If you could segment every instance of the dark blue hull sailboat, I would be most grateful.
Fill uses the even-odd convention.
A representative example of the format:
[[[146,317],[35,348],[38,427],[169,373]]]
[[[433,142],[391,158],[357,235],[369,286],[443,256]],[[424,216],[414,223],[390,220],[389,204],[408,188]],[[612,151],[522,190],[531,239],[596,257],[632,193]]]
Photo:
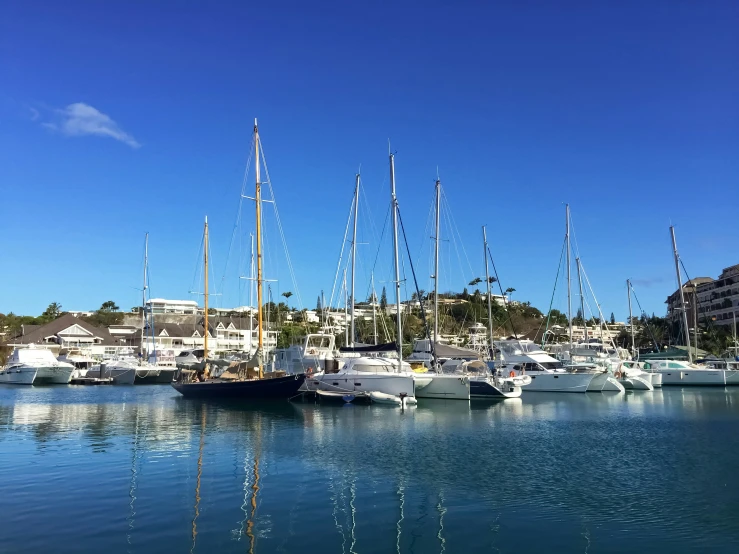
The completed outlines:
[[[201,382],[192,382],[186,383],[176,382],[172,384],[173,388],[186,397],[204,399],[250,399],[254,400],[267,399],[288,399],[297,395],[305,380],[305,373],[274,378],[246,380],[214,379]]]

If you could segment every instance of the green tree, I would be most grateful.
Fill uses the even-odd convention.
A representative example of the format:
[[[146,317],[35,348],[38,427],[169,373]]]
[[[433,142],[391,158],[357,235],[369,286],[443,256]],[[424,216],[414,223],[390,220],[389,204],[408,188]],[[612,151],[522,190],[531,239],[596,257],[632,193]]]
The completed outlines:
[[[510,287],[505,290],[505,294],[511,297],[514,292],[516,292],[516,290],[517,289]]]
[[[293,294],[292,292],[288,291],[282,293],[282,296],[286,298],[287,304],[289,308],[289,299]]]
[[[101,306],[99,311],[104,312],[116,312],[119,310],[119,306],[116,305],[114,301],[110,300],[105,302],[101,305]]]
[[[482,282],[483,280],[480,278],[478,277],[469,282],[469,286],[474,286]]]
[[[611,312],[610,317],[610,324],[613,325],[616,323],[615,316],[613,312]]]
[[[52,302],[43,313],[41,317],[46,321],[52,321],[58,318],[62,313],[61,311],[62,305],[56,302]]]
[[[386,289],[383,285],[382,293],[381,291],[380,304],[381,309],[384,313],[387,307],[387,296]]]

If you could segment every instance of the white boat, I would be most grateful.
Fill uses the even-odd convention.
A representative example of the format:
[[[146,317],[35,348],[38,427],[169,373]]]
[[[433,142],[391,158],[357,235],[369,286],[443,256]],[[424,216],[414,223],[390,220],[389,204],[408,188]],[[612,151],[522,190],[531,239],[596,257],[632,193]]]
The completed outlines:
[[[335,336],[323,333],[314,333],[303,337],[298,344],[294,344],[286,348],[280,348],[275,351],[275,369],[285,371],[289,374],[298,374],[302,373],[315,374],[328,370],[338,369],[340,363],[335,354]]]
[[[558,360],[550,356],[537,344],[530,340],[518,339],[511,339],[502,341],[495,341],[496,367],[500,375],[512,377],[526,375],[531,378],[531,383],[526,386],[526,391],[551,392],[587,392],[592,381],[598,376],[604,375],[603,371],[594,370],[589,366],[585,368],[573,367],[567,368]],[[603,390],[602,386],[596,390]]]
[[[661,374],[662,378],[662,384],[665,386],[675,385],[682,386],[723,386],[727,385],[726,370],[697,365],[686,361],[672,360],[651,360],[645,363],[645,367],[648,371]]]
[[[0,373],[0,382],[19,384],[68,384],[72,377],[74,366],[67,363],[58,361],[50,350],[38,347],[34,344],[30,344],[26,347],[16,348],[9,358],[6,366]]]
[[[61,362],[68,363],[74,366],[74,369],[72,373],[72,379],[86,377],[89,370],[98,363],[96,360],[84,354],[78,350],[70,350],[57,357],[57,360]]]
[[[356,357],[348,359],[342,368],[333,372],[322,373],[308,378],[309,384],[309,389],[343,393],[364,392],[379,392],[399,397],[403,395],[415,398],[416,391],[431,383],[431,379],[421,374],[415,374],[407,363],[403,363],[403,370],[398,372],[398,361],[387,358]]]
[[[136,374],[137,364],[124,359],[110,360],[97,365],[88,370],[87,377],[108,378],[112,378],[115,385],[133,385],[136,378]]]
[[[37,369],[33,367],[16,366],[12,367],[5,366],[0,372],[0,383],[11,384],[17,384],[32,385],[37,373]]]
[[[651,390],[662,387],[662,374],[654,371],[645,371],[645,363],[634,361],[624,361],[620,369],[622,382],[627,389],[640,390]],[[632,381],[629,385],[624,381]],[[643,380],[645,383],[641,383]]]
[[[414,397],[402,396],[396,396],[374,391],[369,393],[369,396],[372,402],[384,404],[389,404],[404,407],[417,405],[417,401]]]

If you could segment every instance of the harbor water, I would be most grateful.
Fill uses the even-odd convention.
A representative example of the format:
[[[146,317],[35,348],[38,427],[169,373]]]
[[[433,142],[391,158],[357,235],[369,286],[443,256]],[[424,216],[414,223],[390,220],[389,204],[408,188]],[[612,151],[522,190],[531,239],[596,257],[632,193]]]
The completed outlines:
[[[649,393],[605,394],[524,393],[522,399],[494,402],[427,401],[405,411],[389,406],[316,405],[311,401],[253,406],[182,399],[169,385],[132,387],[0,387],[0,475],[2,479],[0,545],[2,553],[255,552],[387,553],[562,552],[739,552],[739,389],[666,389]]]

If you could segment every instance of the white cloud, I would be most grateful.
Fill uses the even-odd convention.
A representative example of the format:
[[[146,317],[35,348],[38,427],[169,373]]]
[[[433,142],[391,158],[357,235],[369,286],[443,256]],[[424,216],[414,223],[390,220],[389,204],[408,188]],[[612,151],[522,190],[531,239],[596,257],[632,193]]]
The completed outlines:
[[[36,109],[32,107],[29,107],[31,120],[33,121],[37,121],[38,120],[40,116],[40,112]]]
[[[45,127],[58,131],[69,136],[83,136],[92,135],[109,137],[124,143],[136,149],[141,146],[133,136],[123,131],[113,119],[91,106],[84,103],[78,102],[55,111],[59,118],[58,122],[41,124]]]

